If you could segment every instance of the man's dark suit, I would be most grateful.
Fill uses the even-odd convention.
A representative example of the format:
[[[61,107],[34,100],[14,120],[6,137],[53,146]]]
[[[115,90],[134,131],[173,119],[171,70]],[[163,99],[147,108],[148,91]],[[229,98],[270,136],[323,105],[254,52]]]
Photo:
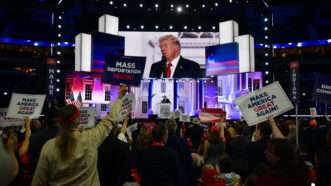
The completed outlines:
[[[172,78],[201,78],[202,76],[201,70],[199,64],[193,61],[180,57],[174,73]],[[152,65],[149,78],[161,78],[161,77],[163,73],[163,78],[165,75],[166,63],[165,59],[160,61],[153,64]]]

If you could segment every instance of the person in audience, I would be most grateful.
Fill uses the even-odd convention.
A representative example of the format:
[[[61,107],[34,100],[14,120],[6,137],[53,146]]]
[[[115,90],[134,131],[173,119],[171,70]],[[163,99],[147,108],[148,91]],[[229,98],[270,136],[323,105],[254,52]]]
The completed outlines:
[[[4,143],[2,137],[0,137],[0,185],[2,186],[6,186],[10,184],[15,178],[18,174],[19,170],[19,164],[16,157],[15,153],[17,144],[17,139],[15,136],[9,135],[5,144]]]
[[[130,148],[127,140],[120,139],[118,135],[125,133],[124,129],[129,120],[125,119],[122,128],[114,127],[111,133],[102,144],[98,150],[98,169],[100,181],[100,186],[121,186],[130,179]]]
[[[266,157],[271,166],[267,170],[263,175],[258,177],[256,182],[256,186],[306,186],[310,185],[308,178],[308,170],[304,163],[298,155],[292,145],[285,139],[276,138],[272,139],[268,142],[266,153]]]
[[[331,130],[330,127],[326,136],[326,145],[320,149],[319,149],[315,155],[315,159],[317,170],[317,183],[316,181],[317,186],[330,186],[331,184]]]
[[[245,160],[246,151],[249,141],[248,137],[244,136],[243,133],[244,124],[242,123],[237,123],[233,126],[234,132],[233,138],[228,142],[227,148],[226,150],[232,159],[233,168],[235,172],[240,174],[242,177],[246,177],[248,169],[248,163],[246,159]]]
[[[191,123],[193,124],[189,126],[186,133],[186,137],[192,142],[192,152],[197,152],[198,148],[201,144],[202,143],[202,139],[204,132],[204,131],[203,127],[200,126],[200,122],[198,118],[197,117],[193,117]]]
[[[208,133],[208,139],[205,140],[203,146],[203,155],[205,158],[205,163],[210,164],[216,167],[217,166],[218,166],[220,158],[225,152],[224,133],[224,126],[220,126],[214,125],[213,127],[212,125]]]
[[[233,166],[233,162],[230,156],[226,155],[220,159],[219,170],[220,168],[220,176],[223,180],[224,179],[226,186],[239,186],[241,183],[241,176],[234,171]]]
[[[250,142],[247,147],[246,158],[248,162],[248,172],[252,172],[255,170],[262,168],[263,165],[268,163],[264,154],[264,153],[266,149],[269,139],[270,141],[270,136],[272,132],[270,126],[267,122],[264,122],[256,126],[256,129],[254,137],[254,141]]]
[[[117,118],[113,118],[114,114],[119,112],[119,108],[111,107],[111,113],[109,114],[99,122],[95,128],[88,130],[80,131],[78,130],[80,114],[79,109],[73,105],[67,105],[60,109],[59,114],[60,122],[59,120],[60,130],[59,134],[57,137],[46,142],[42,149],[32,182],[32,186],[57,185],[66,185],[95,186],[100,185],[97,170],[97,150],[98,148],[110,133]]]
[[[165,121],[165,125],[167,126],[168,130],[168,140],[166,144],[166,147],[171,149],[175,151],[178,154],[179,160],[180,185],[185,186],[193,185],[192,184],[192,173],[193,165],[191,153],[188,146],[187,142],[182,138],[176,135],[177,125],[176,120],[172,119],[170,119]]]
[[[37,131],[32,133],[30,139],[30,143],[28,152],[30,160],[30,164],[32,173],[33,176],[33,174],[37,165],[40,153],[43,146],[48,140],[53,138],[57,136],[58,130],[57,124],[58,122],[58,110],[54,108],[53,109],[49,111],[46,115],[47,115],[46,122],[45,120],[46,125],[45,127],[40,129]]]
[[[165,147],[166,142],[167,144],[168,134],[167,129],[165,125],[160,123],[153,128],[152,133],[153,141],[150,147],[145,148],[138,157],[137,164],[137,169],[141,177],[141,185],[146,186],[179,186],[179,170],[178,157],[175,151],[171,149]]]

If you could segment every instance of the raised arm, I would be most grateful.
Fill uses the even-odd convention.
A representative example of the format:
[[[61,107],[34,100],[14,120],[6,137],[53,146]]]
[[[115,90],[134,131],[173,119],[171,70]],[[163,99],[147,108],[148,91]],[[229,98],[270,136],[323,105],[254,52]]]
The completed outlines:
[[[272,130],[272,137],[274,138],[278,138],[285,139],[285,137],[279,129],[274,119],[275,118],[271,116],[271,117],[268,118],[268,121]]]
[[[18,153],[19,151],[19,156],[22,156],[23,155],[28,151],[30,142],[31,132],[31,122],[32,120],[28,118],[25,118],[24,120],[25,136],[20,148],[19,147]]]

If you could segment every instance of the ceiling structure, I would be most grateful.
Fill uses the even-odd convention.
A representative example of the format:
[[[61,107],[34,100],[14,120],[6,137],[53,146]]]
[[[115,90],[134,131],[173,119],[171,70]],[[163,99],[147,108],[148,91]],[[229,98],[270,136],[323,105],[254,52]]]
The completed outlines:
[[[56,25],[52,24],[52,12],[59,13],[63,13],[63,41],[73,42],[75,35],[81,32],[92,32],[97,30],[97,18],[103,14],[110,14],[120,17],[120,30],[142,30],[139,26],[144,25],[143,30],[150,31],[155,31],[155,25],[159,26],[159,31],[164,31],[169,30],[170,24],[176,31],[183,31],[183,25],[188,25],[188,31],[213,31],[213,27],[217,26],[218,22],[230,19],[233,19],[239,22],[240,33],[250,33],[256,38],[257,42],[262,41],[264,37],[263,22],[263,17],[273,17],[272,37],[273,43],[281,43],[310,40],[327,39],[331,36],[329,32],[331,29],[331,1],[320,2],[308,0],[200,0],[191,1],[185,0],[111,0],[14,0],[0,0],[0,36],[23,39],[54,41],[56,36]],[[179,5],[183,11],[178,12]]]

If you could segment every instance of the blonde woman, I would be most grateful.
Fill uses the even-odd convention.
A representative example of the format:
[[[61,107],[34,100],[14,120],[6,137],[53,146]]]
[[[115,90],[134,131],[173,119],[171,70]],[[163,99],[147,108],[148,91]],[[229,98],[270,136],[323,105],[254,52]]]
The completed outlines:
[[[111,113],[98,123],[96,127],[92,129],[84,131],[79,131],[78,129],[80,113],[79,109],[72,105],[68,105],[60,109],[60,132],[58,136],[50,140],[43,146],[33,180],[32,186],[39,186],[43,185],[56,186],[64,185],[95,186],[100,186],[97,168],[97,150],[104,140],[110,133],[114,125],[113,120],[114,122],[113,114],[119,112],[119,108],[112,108]]]

